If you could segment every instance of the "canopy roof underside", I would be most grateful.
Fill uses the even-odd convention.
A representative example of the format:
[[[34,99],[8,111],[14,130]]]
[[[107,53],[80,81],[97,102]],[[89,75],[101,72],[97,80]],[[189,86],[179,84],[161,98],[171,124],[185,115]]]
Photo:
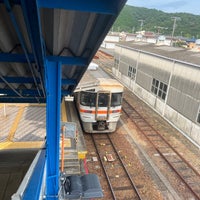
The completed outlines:
[[[41,103],[46,102],[45,69],[49,62],[56,62],[62,64],[62,96],[72,94],[100,45],[125,3],[125,0],[83,0],[64,0],[28,0],[0,0],[0,102],[16,102]]]

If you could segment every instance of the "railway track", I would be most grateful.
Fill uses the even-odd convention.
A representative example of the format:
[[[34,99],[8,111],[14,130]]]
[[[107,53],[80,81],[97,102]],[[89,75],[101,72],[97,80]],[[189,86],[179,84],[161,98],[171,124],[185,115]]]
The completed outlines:
[[[113,56],[110,55],[100,50],[99,50],[96,55],[97,59],[95,59],[95,62],[101,66],[104,67],[111,69],[113,67],[114,63],[114,61]]]
[[[200,175],[198,171],[192,167],[188,161],[184,159],[184,158],[170,143],[141,116],[124,98],[123,105],[123,111],[135,125],[140,132],[144,135],[147,140],[153,147],[157,152],[157,153],[167,164],[176,175],[177,176],[179,180],[179,184],[184,184],[187,189],[191,194],[193,199],[199,200],[200,198],[200,191],[199,187],[200,183]]]
[[[104,134],[100,133],[102,134],[91,134],[92,140],[94,145],[101,164],[104,173],[112,195],[113,200],[114,199],[123,200],[127,199],[140,200],[142,199],[140,195],[136,185],[133,180],[126,167],[126,165],[120,155],[118,150],[117,150],[110,137],[109,134]]]

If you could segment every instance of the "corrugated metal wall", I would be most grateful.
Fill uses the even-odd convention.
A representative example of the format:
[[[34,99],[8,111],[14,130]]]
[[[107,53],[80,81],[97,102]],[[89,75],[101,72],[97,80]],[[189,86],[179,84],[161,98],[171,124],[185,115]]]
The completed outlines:
[[[119,71],[123,74],[121,75],[126,75],[127,77],[128,73],[128,65],[129,67],[128,62],[127,64],[124,60],[123,62],[124,59],[122,59],[124,58],[120,59],[120,66]]]
[[[161,58],[146,54],[142,53],[140,53],[140,59],[139,61],[138,70],[140,70],[156,79],[165,83],[168,84],[171,71],[173,65],[172,61],[167,60],[163,58]]]
[[[136,78],[136,83],[138,84],[145,89],[150,92],[151,89],[152,77],[148,75],[149,74],[143,72],[143,71],[138,70]]]
[[[118,60],[120,60],[120,55],[121,47],[115,46],[115,50],[114,55],[115,61],[114,68],[118,69],[118,65],[116,64],[116,60],[120,61]]]
[[[115,53],[120,61],[119,66],[119,71],[124,75],[128,76],[128,69],[130,65],[137,67],[136,83],[151,93],[151,87],[153,78],[154,78],[168,85],[168,89],[167,104],[187,118],[196,123],[196,120],[199,107],[200,99],[200,70],[197,66],[183,63],[179,61],[167,58],[162,57],[158,55],[154,55],[149,53],[123,47],[116,46]]]
[[[199,106],[199,101],[195,100],[193,97],[189,96],[178,90],[172,87],[170,87],[170,91],[169,89],[167,104],[175,110],[192,121],[195,122],[196,122],[196,119]]]
[[[189,65],[179,63],[175,63],[174,68],[173,75],[171,80],[171,84],[169,89],[169,93],[167,103],[170,106],[189,119],[194,122],[196,122],[197,114],[199,106],[200,98],[200,79],[199,81],[200,73],[200,69],[197,68],[192,66],[187,66]]]

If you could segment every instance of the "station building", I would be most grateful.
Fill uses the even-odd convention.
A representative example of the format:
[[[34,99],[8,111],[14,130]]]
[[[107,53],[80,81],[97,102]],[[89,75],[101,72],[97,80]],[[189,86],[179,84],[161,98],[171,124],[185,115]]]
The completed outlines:
[[[135,94],[179,130],[195,144],[200,145],[200,69],[200,53],[190,51],[186,49],[167,46],[158,46],[158,45],[140,42],[121,42],[116,45],[114,55],[115,63],[112,69],[114,75]]]

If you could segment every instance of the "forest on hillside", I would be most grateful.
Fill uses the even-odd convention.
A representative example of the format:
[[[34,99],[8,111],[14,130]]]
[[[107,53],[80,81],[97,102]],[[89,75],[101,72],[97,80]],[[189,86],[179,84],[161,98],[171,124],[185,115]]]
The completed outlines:
[[[141,30],[150,31],[157,33],[161,35],[172,35],[173,29],[174,26],[174,36],[180,36],[190,38],[200,38],[200,15],[196,15],[185,13],[165,13],[165,12],[154,9],[150,9],[126,5],[121,12],[114,24],[112,28],[112,31],[120,32],[124,31],[125,32],[134,33]]]

